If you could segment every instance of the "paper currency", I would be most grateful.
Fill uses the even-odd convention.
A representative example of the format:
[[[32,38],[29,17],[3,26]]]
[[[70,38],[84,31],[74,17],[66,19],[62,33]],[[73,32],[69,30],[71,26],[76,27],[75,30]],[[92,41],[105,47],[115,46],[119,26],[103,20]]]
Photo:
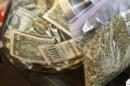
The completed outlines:
[[[86,8],[92,4],[93,3],[89,0],[59,0],[60,4],[61,7],[64,13],[69,20],[70,20],[77,16],[78,15],[80,15],[84,10]]]
[[[81,65],[81,64],[83,60],[82,58],[78,58],[70,61],[68,61],[68,64],[60,64],[59,66],[55,66],[55,68],[57,71],[61,71],[67,69],[75,69],[77,66],[78,64],[78,66]]]
[[[62,42],[62,38],[60,33],[59,30],[60,29],[58,29],[54,26],[53,25],[49,25],[49,31],[51,35],[51,36],[55,37],[58,42]]]
[[[3,46],[3,42],[1,40],[0,42],[0,48],[4,47]]]
[[[89,6],[91,4],[91,0],[68,0],[71,5],[73,9],[73,11],[74,9],[76,13],[79,13]]]
[[[56,0],[46,0],[47,8],[47,10],[50,10],[52,7],[55,1]]]
[[[68,35],[61,30],[59,30],[59,33],[62,39],[62,43],[64,41],[70,40],[71,38],[72,37]]]
[[[15,57],[17,58],[24,59],[28,61],[41,62],[45,61],[44,60],[42,57],[42,56],[38,49],[38,46],[45,45],[51,45],[55,44],[55,39],[53,38],[42,38],[26,34],[16,31],[14,31],[12,35],[12,38],[10,46],[10,54]]]
[[[20,8],[17,10],[12,14],[14,16],[9,16],[10,18],[8,19],[11,19],[11,23],[9,23],[8,28],[6,32],[5,37],[10,37],[12,33],[12,31],[16,29],[16,27],[19,31],[23,32],[26,32],[32,27],[33,23],[33,19],[38,17],[36,14],[29,11],[23,8]]]
[[[82,56],[82,54],[78,47],[77,46],[76,42],[73,40],[69,40],[69,42],[68,42],[71,46],[74,51],[75,55],[78,57]]]
[[[55,1],[52,7],[48,12],[43,15],[43,18],[47,21],[51,23],[57,27],[58,27],[58,29],[62,30],[64,32],[68,35],[71,36],[71,33],[69,31],[69,26],[68,28],[69,22],[65,16],[63,12],[61,6],[60,8],[59,0],[55,0]]]
[[[33,13],[30,11],[23,8],[21,8],[17,10],[16,15],[18,15],[19,19],[20,20],[18,30],[19,28],[19,30],[24,32],[25,30],[25,32],[29,30],[28,29],[32,27],[33,23],[33,19],[37,18],[38,16],[34,13]]]
[[[23,2],[20,0],[18,4],[16,5],[20,4],[20,7],[13,10],[12,15],[9,16],[8,28],[6,32],[6,39],[9,39],[9,43],[7,40],[5,46],[10,50],[11,57],[12,55],[13,59],[16,59],[29,69],[32,70],[34,65],[37,64],[35,65],[41,66],[48,69],[54,69],[58,71],[62,70],[67,69],[73,68],[81,63],[81,57],[82,55],[80,51],[77,47],[74,41],[70,40],[71,38],[71,34],[68,26],[69,22],[67,18],[66,18],[60,3],[58,2],[61,0],[35,0],[31,1],[27,0],[28,1]],[[42,14],[43,18],[40,18]],[[60,44],[55,44],[58,42]],[[32,3],[27,3],[30,2]]]
[[[55,37],[59,43],[62,42],[66,41],[71,39],[71,37],[65,33],[63,31],[58,29],[58,28],[51,24],[52,25],[48,25],[49,27],[49,33],[51,33],[51,36]]]
[[[31,4],[24,7],[24,8],[30,11],[31,10],[35,9],[36,8],[36,4]]]
[[[37,15],[41,17],[47,10],[47,5],[46,0],[35,0],[35,2],[26,6],[23,7],[25,8],[32,12],[37,14]]]
[[[41,53],[42,54],[44,59],[48,62],[49,65],[54,64],[61,63],[65,61],[68,61],[74,59],[78,57],[81,57],[82,55],[82,54],[76,46],[77,45],[72,45],[74,44],[71,39],[70,41],[64,42],[51,46],[39,46],[39,49]]]
[[[34,34],[32,35],[42,36],[49,37],[50,35],[48,29],[48,23],[39,17],[37,18],[36,18],[32,21],[34,22],[32,27],[30,27],[32,28],[28,30],[27,33]]]
[[[17,27],[20,32],[24,32],[30,34],[38,36],[49,36],[48,33],[48,23],[46,21],[39,17],[34,13],[33,13],[30,11],[23,8],[19,8],[21,9],[18,9],[14,15],[12,21],[11,19],[11,23],[10,23],[6,32],[5,37],[9,38],[12,33],[12,31],[16,29]]]
[[[10,39],[6,39],[6,41],[5,45],[7,49],[10,49]]]
[[[39,48],[39,49],[43,57],[48,63],[48,65],[50,65],[58,63],[63,61],[63,57],[61,55],[57,50],[55,46],[42,46],[40,47]]]
[[[35,3],[35,0],[12,0],[12,2],[16,5],[21,6],[25,6],[30,4]],[[16,9],[15,7],[14,9]]]
[[[40,9],[41,14],[44,14],[46,12],[47,8],[46,0],[37,0],[37,4],[39,9]]]

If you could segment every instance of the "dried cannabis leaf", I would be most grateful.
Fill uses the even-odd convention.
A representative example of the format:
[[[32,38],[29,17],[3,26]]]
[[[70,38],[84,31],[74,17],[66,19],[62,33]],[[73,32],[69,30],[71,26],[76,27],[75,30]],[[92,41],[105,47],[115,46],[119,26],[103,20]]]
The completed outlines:
[[[109,24],[101,29],[97,29],[94,35],[91,39],[85,41],[83,48],[82,48],[85,53],[84,63],[85,67],[85,70],[86,86],[103,86],[112,79],[119,74],[119,73],[123,71],[121,70],[126,68],[123,66],[125,68],[122,68],[122,65],[125,64],[126,59],[125,61],[124,59],[126,52],[128,49],[130,41],[128,37],[127,29],[126,24],[123,18],[118,16],[114,16],[109,23]],[[127,59],[130,58],[128,55],[127,58]],[[123,60],[124,62],[124,63],[122,62]],[[126,66],[128,66],[127,64]]]

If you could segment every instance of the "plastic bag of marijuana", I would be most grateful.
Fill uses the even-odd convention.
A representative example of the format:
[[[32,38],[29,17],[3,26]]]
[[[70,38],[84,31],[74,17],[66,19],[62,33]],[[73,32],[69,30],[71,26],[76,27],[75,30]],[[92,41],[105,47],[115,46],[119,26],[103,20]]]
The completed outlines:
[[[95,4],[90,6],[90,7],[85,9],[84,12],[83,11],[80,15],[76,16],[76,18],[71,21],[70,22],[70,30],[73,35],[72,36],[73,39],[77,41],[80,41],[83,37],[83,33],[85,33],[94,28],[98,26],[107,24],[107,21],[110,20],[111,17],[115,15],[123,15],[124,17],[125,12],[128,8],[130,3],[130,1],[126,0],[113,0],[115,1],[109,0],[101,0],[95,3]]]
[[[88,18],[85,26],[87,27],[82,30],[85,32],[86,32],[90,29],[92,29],[96,27],[98,26],[96,25],[101,25],[105,26],[111,18],[112,16],[119,15],[125,17],[126,17],[126,12],[129,8],[130,4],[130,1],[126,0],[121,1],[119,0],[113,0],[115,1],[107,0],[103,0],[99,2],[100,6],[98,7],[97,5],[97,9],[90,9],[92,12],[92,16],[91,14]]]
[[[127,31],[127,27],[123,17],[115,16],[114,16],[106,26],[102,28],[100,28],[94,31],[88,32],[87,37],[88,37],[84,42],[83,48],[82,48],[85,54],[84,63],[85,68],[85,72],[86,86],[103,86],[111,80],[117,76],[127,68],[130,64],[130,54],[129,56],[130,50],[130,41],[129,36]]]
[[[88,19],[83,29],[78,29],[81,30],[86,34],[82,35],[83,39],[81,39],[80,44],[82,44],[82,46],[81,46],[84,53],[84,64],[85,74],[86,86],[103,86],[106,84],[121,73],[122,72],[130,65],[130,54],[129,56],[130,50],[130,41],[129,36],[127,23],[129,17],[126,16],[127,11],[129,6],[130,6],[129,1],[123,0],[124,1],[117,0],[111,1],[113,0],[101,0],[101,2],[97,3],[96,8],[98,9],[92,9],[96,7],[93,7],[90,9],[92,13],[87,17]]]

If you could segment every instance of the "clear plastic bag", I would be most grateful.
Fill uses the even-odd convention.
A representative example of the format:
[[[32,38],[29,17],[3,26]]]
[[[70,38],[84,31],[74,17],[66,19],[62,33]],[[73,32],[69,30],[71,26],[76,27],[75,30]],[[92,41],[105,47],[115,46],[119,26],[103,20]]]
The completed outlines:
[[[71,70],[78,68],[82,63],[82,54],[78,48],[73,40],[72,41],[70,35],[66,34],[64,30],[58,29],[60,28],[55,25],[57,24],[61,21],[57,21],[56,24],[52,23],[53,22],[47,21],[48,17],[52,17],[52,19],[56,17],[61,18],[64,22],[64,16],[62,19],[61,9],[58,8],[60,7],[54,9],[53,15],[48,16],[48,13],[50,13],[52,8],[53,8],[60,3],[57,2],[60,0],[13,0],[10,12],[3,29],[3,41],[6,48],[8,50],[8,54],[10,54],[9,58],[11,62],[20,68],[22,67],[23,68],[36,71],[44,71],[48,70],[49,73],[52,70],[56,71]],[[58,60],[59,62],[54,63],[53,60]],[[47,15],[46,19],[41,16]],[[69,49],[68,53],[65,49]],[[66,29],[65,27],[62,29]],[[65,24],[65,22],[62,23]],[[56,14],[55,12],[56,9]],[[70,33],[68,30],[67,31]]]
[[[130,50],[130,42],[128,30],[129,29],[128,25],[129,26],[128,22],[130,17],[126,16],[129,14],[127,12],[130,6],[130,1],[126,0],[101,0],[100,2],[96,4],[83,14],[76,22],[71,25],[72,27],[71,31],[78,32],[80,33],[75,35],[74,33],[74,41],[77,38],[81,38],[79,39],[78,39],[80,46],[82,43],[82,46],[81,47],[84,53],[84,66],[85,72],[86,86],[103,86],[106,84],[125,70],[130,64],[130,54],[129,56]],[[85,20],[86,20],[86,24],[82,27],[84,23]],[[73,26],[76,25],[77,23],[75,30]],[[82,23],[77,24],[79,21]],[[84,19],[86,14],[86,19]]]
[[[97,2],[92,6],[90,6],[90,8],[85,9],[86,11],[81,14],[77,16],[73,19],[72,20],[70,26],[71,29],[70,30],[73,35],[72,36],[73,39],[78,41],[81,40],[82,40],[83,33],[85,33],[98,26],[101,24],[103,25],[107,24],[107,20],[108,22],[110,18],[111,19],[112,16],[117,15],[121,15],[125,16],[125,13],[124,12],[128,9],[130,2],[130,1],[126,0],[121,1],[119,0],[113,0],[115,1],[109,0],[101,0]]]
[[[130,40],[128,36],[127,28],[126,23],[124,20],[124,18],[118,16],[114,16],[110,21],[105,27],[95,30],[95,32],[92,32],[88,34],[87,35],[88,38],[85,41],[82,49],[83,49],[84,52],[86,57],[84,59],[85,72],[86,86],[103,86],[106,84],[121,73],[130,65],[130,54],[129,56],[130,50]]]

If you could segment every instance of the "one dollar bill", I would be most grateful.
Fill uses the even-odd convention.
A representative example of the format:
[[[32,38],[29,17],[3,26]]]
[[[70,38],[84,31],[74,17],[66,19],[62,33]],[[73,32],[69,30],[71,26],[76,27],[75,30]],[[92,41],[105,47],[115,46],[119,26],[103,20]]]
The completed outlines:
[[[39,49],[41,53],[42,54],[44,59],[48,62],[49,65],[53,64],[62,63],[66,61],[68,61],[82,56],[82,54],[76,46],[76,45],[73,40],[68,40],[70,41],[64,41],[66,42],[59,43],[55,45],[50,46],[52,45],[44,46],[39,46]]]
[[[41,54],[38,49],[38,46],[45,45],[51,45],[55,44],[55,38],[50,38],[52,37],[48,38],[44,38],[38,37],[31,35],[30,35],[16,31],[14,31],[12,37],[10,38],[12,38],[10,46],[10,54],[15,57],[19,59],[21,59],[34,62],[43,62],[44,60]]]

